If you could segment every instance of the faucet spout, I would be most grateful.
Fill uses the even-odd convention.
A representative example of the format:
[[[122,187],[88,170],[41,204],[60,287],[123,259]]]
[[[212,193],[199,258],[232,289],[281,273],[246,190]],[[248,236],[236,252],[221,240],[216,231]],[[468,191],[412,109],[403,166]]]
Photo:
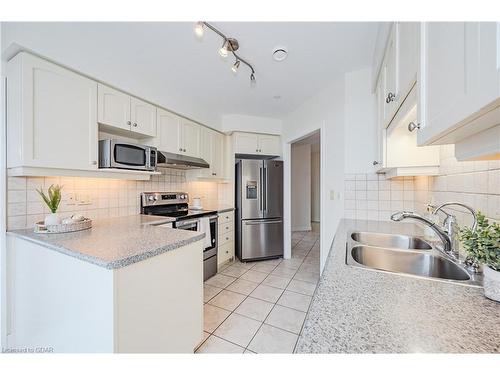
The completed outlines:
[[[452,243],[450,237],[437,225],[431,221],[420,215],[413,212],[401,211],[402,212],[397,212],[391,215],[391,220],[396,221],[401,221],[407,219],[411,219],[422,222],[430,227],[438,236],[443,244],[443,251],[447,253],[451,252],[452,247]]]

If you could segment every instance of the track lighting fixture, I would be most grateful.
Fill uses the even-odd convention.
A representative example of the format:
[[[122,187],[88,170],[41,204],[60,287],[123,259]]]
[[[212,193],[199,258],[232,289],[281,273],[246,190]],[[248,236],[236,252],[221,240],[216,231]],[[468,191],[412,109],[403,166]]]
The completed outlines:
[[[235,57],[235,62],[231,68],[235,74],[238,70],[241,63],[242,63],[249,67],[251,71],[250,79],[252,86],[256,83],[255,75],[255,71],[252,65],[235,53],[239,48],[239,44],[238,40],[228,37],[221,32],[213,26],[206,22],[200,21],[195,24],[194,31],[199,38],[203,37],[205,27],[213,31],[223,39],[223,43],[221,47],[218,52],[221,57],[226,58],[230,53]]]

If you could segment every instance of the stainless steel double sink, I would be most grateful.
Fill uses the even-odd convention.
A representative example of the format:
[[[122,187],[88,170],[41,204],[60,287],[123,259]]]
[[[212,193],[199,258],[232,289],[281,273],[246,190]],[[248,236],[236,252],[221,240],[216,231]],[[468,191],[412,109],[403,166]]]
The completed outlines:
[[[395,234],[353,231],[348,234],[346,249],[346,263],[351,266],[420,277],[440,280],[475,286],[480,286],[480,281],[477,276],[469,272],[463,267],[422,239],[418,237]]]

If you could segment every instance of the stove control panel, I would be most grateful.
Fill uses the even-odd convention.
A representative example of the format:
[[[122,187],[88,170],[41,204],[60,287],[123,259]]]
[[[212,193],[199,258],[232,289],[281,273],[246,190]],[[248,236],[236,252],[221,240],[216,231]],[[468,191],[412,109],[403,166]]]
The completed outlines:
[[[160,205],[175,204],[188,203],[188,194],[183,192],[146,192],[141,194],[141,202],[142,206]]]

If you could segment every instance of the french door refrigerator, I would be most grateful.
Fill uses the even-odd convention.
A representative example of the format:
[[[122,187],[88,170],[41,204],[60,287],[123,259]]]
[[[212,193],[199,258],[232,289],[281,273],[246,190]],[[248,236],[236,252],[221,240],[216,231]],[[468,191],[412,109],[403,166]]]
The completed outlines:
[[[283,162],[275,160],[260,160],[238,159],[236,163],[236,232],[237,237],[236,246],[236,255],[241,261],[245,261],[274,258],[283,256]]]

